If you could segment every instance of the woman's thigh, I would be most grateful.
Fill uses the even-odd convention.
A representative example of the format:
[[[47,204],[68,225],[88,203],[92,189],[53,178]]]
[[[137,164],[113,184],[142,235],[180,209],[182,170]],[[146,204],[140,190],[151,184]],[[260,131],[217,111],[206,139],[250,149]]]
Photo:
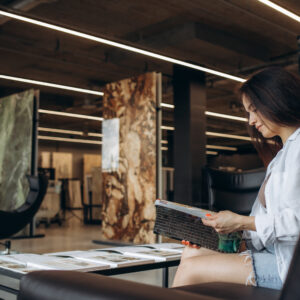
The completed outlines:
[[[181,259],[182,263],[185,259],[196,256],[211,255],[219,254],[219,252],[215,251],[205,248],[195,248],[188,246],[186,247],[185,247],[182,254]]]
[[[245,257],[238,254],[228,254],[218,253],[216,254],[210,255],[192,256],[182,261],[178,268],[173,285],[176,286],[186,285],[211,282],[227,282],[234,283],[255,285],[253,269],[252,264],[250,259],[246,260]]]

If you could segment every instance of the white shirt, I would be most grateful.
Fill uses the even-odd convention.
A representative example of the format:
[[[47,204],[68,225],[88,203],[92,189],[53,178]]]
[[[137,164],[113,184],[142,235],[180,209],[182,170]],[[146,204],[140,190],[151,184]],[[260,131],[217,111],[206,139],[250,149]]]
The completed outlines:
[[[276,157],[272,160],[267,169],[266,178],[270,175],[265,187],[265,193],[266,209],[260,202],[257,197],[255,201],[250,215],[255,217],[256,231],[249,231],[245,232],[245,238],[251,238],[253,245],[258,251],[269,245],[274,245],[275,252],[279,274],[281,278],[282,282],[284,282],[294,250],[296,244],[300,233],[300,128],[298,128],[287,140],[282,149],[277,153]]]

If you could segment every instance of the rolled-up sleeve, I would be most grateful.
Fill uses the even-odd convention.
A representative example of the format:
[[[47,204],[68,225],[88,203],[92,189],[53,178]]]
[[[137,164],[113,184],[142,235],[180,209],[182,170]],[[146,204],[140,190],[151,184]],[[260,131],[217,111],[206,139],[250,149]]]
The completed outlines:
[[[300,210],[299,206],[292,209],[290,208],[284,209],[279,213],[274,215],[270,214],[264,215],[257,215],[255,218],[255,222],[257,233],[260,239],[265,246],[274,242],[276,239],[284,241],[297,241],[299,234],[300,222],[300,218],[299,213],[296,213],[295,210]]]

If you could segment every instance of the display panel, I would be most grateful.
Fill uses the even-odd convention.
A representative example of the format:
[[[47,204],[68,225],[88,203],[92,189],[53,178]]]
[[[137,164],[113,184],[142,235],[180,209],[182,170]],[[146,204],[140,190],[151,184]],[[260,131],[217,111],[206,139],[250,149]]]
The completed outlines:
[[[103,192],[104,196],[102,210],[102,234],[104,238],[116,240],[131,241],[137,243],[150,243],[155,241],[155,236],[153,232],[155,213],[154,202],[156,198],[157,186],[157,127],[157,114],[158,78],[156,73],[148,73],[139,76],[106,85],[103,98],[104,136],[104,146],[102,150],[103,166]]]
[[[35,136],[36,128],[35,115],[36,111],[35,94],[35,90],[30,90],[22,93],[11,95],[4,98],[0,99],[0,184],[0,210],[10,211],[22,205],[25,201],[29,191],[29,187],[26,175],[32,174],[32,168],[36,167],[34,162],[35,158],[36,145]]]

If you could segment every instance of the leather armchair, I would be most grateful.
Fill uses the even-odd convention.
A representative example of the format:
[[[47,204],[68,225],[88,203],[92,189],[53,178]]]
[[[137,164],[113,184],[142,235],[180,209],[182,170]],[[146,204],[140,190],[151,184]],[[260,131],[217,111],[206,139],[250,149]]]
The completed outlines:
[[[209,209],[214,211],[229,210],[239,214],[248,215],[251,211],[252,206],[256,198],[257,194],[265,176],[265,169],[252,170],[240,172],[233,172],[223,171],[216,169],[206,168],[205,170],[207,186]]]
[[[96,274],[82,273],[74,271],[37,271],[26,275],[21,279],[20,292],[18,296],[18,300],[115,300],[119,299],[142,300],[164,300],[168,299],[177,300],[213,300],[221,299],[266,300],[274,300],[279,298],[280,291],[270,289],[253,287],[235,284],[215,283],[187,286],[174,289],[170,289],[133,282]]]

